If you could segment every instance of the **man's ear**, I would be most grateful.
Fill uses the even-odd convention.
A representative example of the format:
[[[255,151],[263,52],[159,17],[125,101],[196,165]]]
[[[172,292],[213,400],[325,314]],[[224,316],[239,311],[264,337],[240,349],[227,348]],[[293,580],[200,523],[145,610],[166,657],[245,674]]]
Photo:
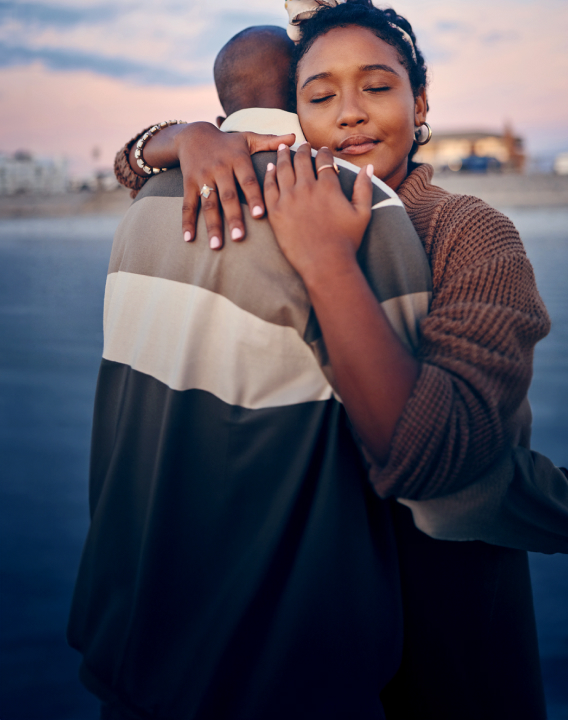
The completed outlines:
[[[221,116],[217,116],[216,121],[217,127],[220,128],[222,124],[226,119],[226,117]]]

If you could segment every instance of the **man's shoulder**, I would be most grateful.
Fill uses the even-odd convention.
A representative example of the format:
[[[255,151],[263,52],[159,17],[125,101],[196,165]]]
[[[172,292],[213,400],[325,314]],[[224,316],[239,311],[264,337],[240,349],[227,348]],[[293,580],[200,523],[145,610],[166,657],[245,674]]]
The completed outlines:
[[[274,108],[247,108],[235,112],[229,115],[221,126],[222,132],[243,132],[248,131],[263,134],[285,135],[291,133],[295,134],[297,144],[306,140],[303,133],[297,114]]]

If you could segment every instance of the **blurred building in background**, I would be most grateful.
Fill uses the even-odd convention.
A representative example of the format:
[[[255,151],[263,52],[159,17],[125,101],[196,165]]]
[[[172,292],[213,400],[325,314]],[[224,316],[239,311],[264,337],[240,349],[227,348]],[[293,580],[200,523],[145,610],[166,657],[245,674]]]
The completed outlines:
[[[496,171],[522,172],[525,166],[526,158],[523,139],[514,135],[511,127],[507,124],[502,133],[497,132],[493,133],[480,131],[462,132],[434,133],[430,142],[420,148],[416,158],[417,162],[425,162],[434,166],[435,170],[467,171],[480,173]]]
[[[554,162],[554,172],[558,175],[568,175],[568,152],[564,152],[557,155]]]
[[[58,194],[65,193],[68,188],[68,173],[66,160],[61,158],[46,158],[35,156],[26,151],[18,151],[12,155],[0,154],[0,195],[13,195],[26,193],[45,194]]]

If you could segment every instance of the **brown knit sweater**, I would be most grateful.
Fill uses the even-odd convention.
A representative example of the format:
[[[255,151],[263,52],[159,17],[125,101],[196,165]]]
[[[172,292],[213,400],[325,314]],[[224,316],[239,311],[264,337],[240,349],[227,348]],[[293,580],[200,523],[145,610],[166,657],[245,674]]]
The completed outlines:
[[[421,325],[420,359],[423,365],[418,381],[395,430],[388,462],[384,468],[371,468],[371,479],[379,495],[425,499],[452,492],[466,485],[487,469],[510,437],[512,417],[526,395],[531,380],[534,345],[550,331],[550,320],[536,287],[533,271],[517,231],[509,219],[477,198],[452,194],[431,184],[433,169],[422,164],[410,174],[398,191],[429,258],[433,276],[433,295],[430,313]]]
[[[115,157],[114,168],[115,175],[119,183],[131,190],[130,197],[135,198],[140,190],[151,176],[143,177],[138,175],[133,171],[129,161],[130,151],[132,147],[151,126],[143,130],[121,148]]]
[[[452,194],[431,184],[433,170],[428,164],[416,167],[399,188],[399,194],[423,244],[431,265],[433,277],[433,296],[430,314],[421,324],[422,339],[419,358],[422,363],[421,374],[396,428],[387,466],[370,468],[371,480],[380,497],[394,496],[412,499],[426,499],[454,492],[472,481],[486,470],[497,457],[512,433],[512,417],[525,397],[531,380],[534,345],[549,332],[550,322],[546,309],[537,291],[533,271],[517,231],[509,219],[477,198]],[[133,173],[128,162],[129,151],[139,134],[116,155],[115,170],[119,182],[130,188],[134,197],[147,180]]]

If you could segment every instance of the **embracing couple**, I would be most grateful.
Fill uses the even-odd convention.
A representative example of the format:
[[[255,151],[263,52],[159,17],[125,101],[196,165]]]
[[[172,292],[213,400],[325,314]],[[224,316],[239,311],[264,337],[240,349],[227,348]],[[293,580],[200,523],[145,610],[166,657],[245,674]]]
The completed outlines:
[[[526,550],[567,552],[568,485],[563,472],[527,448],[531,414],[526,401],[535,343],[547,334],[550,325],[519,236],[509,220],[476,198],[452,195],[431,184],[432,168],[411,161],[418,144],[428,139],[426,68],[410,24],[391,10],[380,11],[366,1],[339,3],[289,1],[296,46],[278,28],[250,28],[223,47],[215,65],[215,80],[227,118],[211,124],[163,123],[137,137],[118,154],[116,175],[137,194],[114,239],[105,296],[105,344],[96,396],[90,482],[91,526],[83,554],[69,625],[69,640],[83,655],[82,680],[103,702],[102,717],[111,720],[282,720],[291,718],[449,720],[545,717]]]

